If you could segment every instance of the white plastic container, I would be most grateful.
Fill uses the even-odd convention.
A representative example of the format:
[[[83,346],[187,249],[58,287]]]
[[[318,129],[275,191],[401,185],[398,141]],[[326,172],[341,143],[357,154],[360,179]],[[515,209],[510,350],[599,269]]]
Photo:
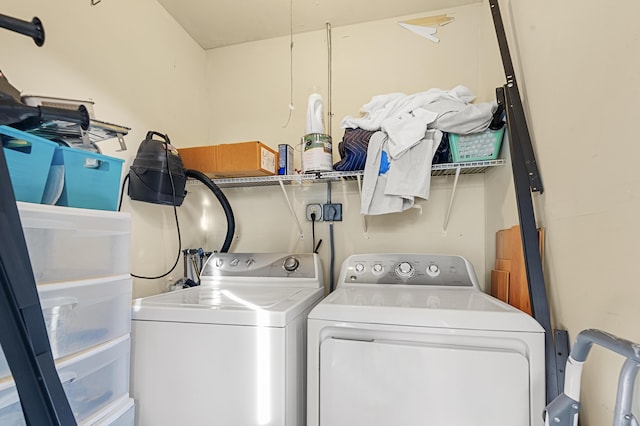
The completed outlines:
[[[77,422],[81,424],[86,420],[114,402],[128,396],[129,373],[130,340],[128,335],[86,352],[58,361],[56,367],[66,395]],[[11,380],[0,383],[0,425],[26,425],[14,381]]]
[[[113,275],[128,274],[130,270],[130,235],[131,219],[128,213],[83,209],[18,202],[18,208],[35,278],[37,284],[85,279]]]
[[[129,274],[120,276],[57,284],[44,285],[37,287],[54,359],[61,358],[79,352],[129,333],[131,325],[131,313],[132,283]],[[0,378],[12,375],[4,355],[0,350]]]

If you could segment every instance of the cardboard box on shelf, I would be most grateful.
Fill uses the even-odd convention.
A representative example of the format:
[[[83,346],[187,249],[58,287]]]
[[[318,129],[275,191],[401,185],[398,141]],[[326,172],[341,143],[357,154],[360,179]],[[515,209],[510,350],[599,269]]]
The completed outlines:
[[[178,153],[183,162],[183,166],[187,169],[197,170],[208,175],[210,178],[212,171],[216,170],[217,146],[201,146],[199,147],[179,148]]]
[[[185,168],[197,170],[212,178],[265,176],[277,174],[278,158],[278,153],[259,141],[233,143],[217,145],[186,148],[179,149],[179,154],[182,159]]]

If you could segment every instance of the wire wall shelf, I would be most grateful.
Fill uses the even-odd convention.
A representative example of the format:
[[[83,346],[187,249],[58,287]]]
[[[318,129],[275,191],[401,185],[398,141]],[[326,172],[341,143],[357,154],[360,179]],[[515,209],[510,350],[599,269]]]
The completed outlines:
[[[258,186],[267,186],[284,184],[286,185],[307,184],[346,180],[355,180],[363,177],[364,171],[360,170],[358,171],[336,171],[289,175],[280,175],[256,177],[222,178],[212,179],[215,184],[221,188],[245,187]],[[443,176],[459,174],[478,174],[486,172],[490,167],[506,165],[506,160],[502,159],[455,163],[449,163],[437,164],[432,166],[432,176]]]
[[[212,183],[221,188],[241,188],[279,185],[281,189],[299,233],[299,238],[304,238],[304,232],[296,210],[292,204],[285,186],[306,185],[318,183],[340,181],[357,181],[359,191],[361,196],[364,170],[346,172],[336,171],[289,175],[280,175],[256,177],[247,177],[212,179]],[[442,230],[446,232],[458,179],[461,174],[478,174],[486,172],[490,168],[507,164],[507,160],[501,159],[492,160],[437,164],[432,166],[432,176],[454,176],[449,203]],[[363,227],[365,238],[368,238],[366,216],[363,216]],[[202,183],[196,180],[189,179],[186,184],[197,185]]]

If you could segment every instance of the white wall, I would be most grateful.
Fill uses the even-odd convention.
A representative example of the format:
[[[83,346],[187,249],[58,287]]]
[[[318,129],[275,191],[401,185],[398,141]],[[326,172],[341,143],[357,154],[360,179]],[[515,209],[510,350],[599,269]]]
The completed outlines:
[[[307,97],[314,89],[327,97],[327,54],[325,30],[294,37],[293,66],[293,94],[295,110],[287,127],[290,79],[289,36],[205,52],[201,50],[156,2],[150,0],[131,4],[116,0],[104,1],[93,7],[88,3],[28,1],[6,5],[2,13],[29,21],[36,14],[45,23],[46,43],[38,49],[29,38],[6,31],[0,32],[5,60],[0,65],[12,84],[24,93],[94,100],[97,119],[132,128],[126,139],[130,150],[120,153],[114,140],[99,144],[105,153],[126,159],[122,172],[126,174],[139,144],[149,129],[167,133],[177,147],[260,139],[273,147],[282,142],[295,145],[304,131]],[[449,13],[456,21],[437,30],[442,42],[435,44],[408,31],[389,20],[333,29],[333,107],[334,161],[338,161],[337,144],[343,135],[338,123],[346,115],[359,115],[359,108],[374,95],[396,91],[414,93],[436,87],[447,89],[463,83],[483,100],[489,100],[501,79],[488,62],[483,40],[492,36],[486,10],[477,5],[423,14]],[[464,254],[475,264],[482,283],[485,275],[484,185],[482,176],[462,177],[447,233],[441,232],[452,178],[434,178],[431,200],[422,203],[422,210],[369,219],[367,239],[363,231],[356,183],[334,184],[333,202],[343,202],[345,222],[335,224],[336,270],[347,254],[371,251],[433,251]],[[303,222],[304,240],[294,228],[280,188],[225,190],[237,216],[238,231],[232,251],[311,251],[311,224]],[[172,268],[178,248],[173,209],[131,201],[125,196],[122,209],[133,214],[132,273],[154,277]],[[196,184],[187,188],[192,192],[178,212],[181,225],[182,247],[202,247],[213,251],[221,246],[225,230],[223,213],[209,193]],[[326,185],[315,185],[308,189],[287,188],[298,215],[302,217],[306,203],[326,201]],[[183,272],[180,264],[174,273],[160,280],[134,280],[134,296],[142,296],[165,291]],[[320,223],[315,231],[324,241],[320,251],[328,272],[329,225]]]
[[[87,1],[58,0],[54,2],[39,0],[25,0],[18,2],[4,2],[1,12],[5,15],[29,21],[36,15],[42,20],[45,30],[45,45],[39,49],[30,38],[5,30],[0,30],[1,68],[13,86],[27,94],[93,100],[97,119],[131,128],[125,139],[129,150],[117,153],[118,145],[115,139],[99,143],[104,153],[125,159],[123,173],[127,172],[140,142],[150,129],[168,134],[172,141],[203,141],[206,134],[205,53],[167,13],[155,0],[138,0],[134,2],[115,0],[103,1],[94,6]],[[157,275],[169,269],[178,250],[171,208],[132,202],[125,196],[122,210],[132,212],[133,231],[132,246],[132,272],[143,275]],[[134,293],[154,293],[165,290],[165,282],[135,280]],[[183,240],[189,244],[193,238],[190,227],[183,227]],[[191,217],[187,212],[185,221]]]
[[[534,196],[539,226],[546,227],[545,272],[555,328],[568,329],[572,341],[581,329],[600,328],[634,341],[640,341],[640,332],[635,325],[640,296],[634,273],[640,230],[636,218],[640,202],[639,190],[632,163],[640,149],[635,136],[636,100],[640,92],[638,46],[640,31],[634,21],[640,7],[636,2],[624,1],[612,5],[573,1],[563,2],[502,1],[503,15],[510,37],[510,46],[546,192]],[[473,6],[452,11],[462,29],[456,26],[440,28],[441,44],[432,45],[383,21],[333,30],[334,113],[333,134],[337,142],[341,136],[337,123],[346,115],[353,115],[372,95],[398,90],[412,93],[431,87],[465,83],[487,100],[504,80],[486,3],[476,12]],[[213,115],[208,141],[214,143],[259,139],[273,146],[285,142],[294,145],[303,131],[306,98],[314,85],[326,96],[326,49],[324,31],[296,37],[294,52],[294,113],[291,125],[285,128],[289,102],[288,37],[207,52],[209,101]],[[371,240],[364,240],[354,207],[358,202],[352,184],[346,184],[348,205],[345,222],[340,225],[342,256],[358,251],[427,250],[440,248],[469,255],[477,266],[485,259],[484,272],[492,266],[495,230],[517,224],[510,169],[503,168],[484,175],[484,200],[478,205],[472,187],[478,178],[467,179],[468,193],[456,197],[456,213],[446,237],[436,232],[446,203],[446,181],[430,201],[425,203],[422,217],[416,211],[374,219],[369,225]],[[246,189],[228,191],[234,204],[238,206],[240,228],[255,232],[256,239],[241,231],[236,247],[240,250],[268,250],[272,245],[287,252],[300,246],[292,230],[282,233],[273,225],[289,218],[278,189],[268,191]],[[584,370],[582,425],[610,425],[621,358],[595,347]],[[307,200],[320,201],[324,198],[322,184],[312,192],[294,190],[299,213]],[[473,212],[480,208],[487,212],[482,237],[471,237],[468,232],[475,227]],[[461,65],[462,59],[482,65],[470,70]],[[253,205],[246,197],[259,201]]]
[[[332,29],[332,132],[334,143],[334,162],[339,160],[337,147],[345,131],[338,126],[346,115],[359,116],[361,107],[373,96],[393,92],[418,93],[435,87],[449,89],[460,84],[467,86],[484,102],[495,98],[495,87],[502,84],[503,79],[489,12],[482,4],[428,12],[414,17],[446,13],[455,18],[454,22],[437,29],[441,41],[437,44],[420,37],[397,25],[397,18]],[[327,31],[317,31],[294,36],[293,61],[293,102],[295,109],[288,124],[291,76],[290,36],[207,51],[208,106],[211,113],[208,131],[208,143],[215,144],[259,140],[275,148],[282,142],[296,146],[305,131],[307,98],[314,90],[323,95],[325,113],[328,109]],[[447,233],[442,230],[453,177],[434,177],[430,200],[420,203],[422,213],[417,209],[402,213],[368,218],[366,236],[359,211],[360,202],[356,182],[332,184],[332,201],[343,203],[344,221],[334,224],[336,275],[343,260],[350,254],[370,252],[438,252],[466,255],[475,266],[481,282],[485,283],[485,195],[484,176],[461,176]],[[232,247],[232,251],[311,251],[311,224],[303,220],[304,239],[300,238],[279,187],[261,188],[225,189],[236,215],[239,234]],[[298,216],[303,219],[306,203],[326,203],[326,184],[290,186],[287,190]],[[316,226],[317,239],[323,238],[320,254],[327,274],[329,263],[329,224],[321,223]],[[300,151],[296,150],[296,166],[300,169]]]
[[[27,0],[18,2],[8,2],[2,6],[2,14],[30,21],[35,15],[43,21],[46,37],[44,46],[39,48],[27,37],[5,30],[0,31],[3,57],[0,67],[13,85],[26,94],[45,95],[79,99],[92,99],[95,103],[96,118],[132,128],[127,141],[132,146],[130,154],[149,129],[157,130],[179,139],[197,140],[203,137],[204,120],[203,77],[204,52],[165,11],[153,0],[126,1],[122,0],[108,0],[91,7],[90,2],[65,0],[50,2],[42,0]]]
[[[460,84],[466,85],[483,101],[494,99],[494,88],[503,80],[500,67],[496,67],[497,49],[493,49],[492,56],[487,57],[486,41],[495,39],[490,26],[490,16],[481,4],[439,11],[428,11],[423,14],[332,29],[333,136],[338,142],[343,133],[338,124],[347,115],[357,116],[362,105],[369,101],[372,96],[393,92],[416,93],[434,87],[448,89]],[[210,112],[209,141],[215,144],[258,139],[272,146],[282,143],[296,144],[304,133],[307,98],[315,90],[325,98],[325,113],[328,108],[327,34],[325,30],[294,35],[293,62],[293,102],[295,109],[290,123],[286,128],[290,99],[290,37],[282,37],[207,51],[207,71]],[[455,18],[454,22],[437,29],[441,42],[435,44],[397,25],[398,20],[435,15],[445,13]]]
[[[168,133],[175,146],[182,147],[259,139],[273,147],[280,143],[295,145],[304,133],[307,96],[316,89],[328,100],[326,31],[319,31],[295,36],[293,54],[293,102],[296,108],[287,127],[290,96],[290,38],[286,37],[203,52],[157,3],[150,0],[132,4],[111,0],[96,5],[32,0],[6,6],[3,13],[27,20],[36,15],[43,20],[47,38],[44,48],[37,48],[29,38],[8,32],[0,33],[5,51],[2,68],[12,83],[24,93],[95,100],[96,118],[132,128],[126,139],[130,150],[117,153],[115,140],[100,143],[104,152],[127,160],[122,169],[125,174],[147,129]],[[334,161],[338,161],[337,146],[343,132],[338,123],[345,115],[358,115],[360,107],[376,94],[400,91],[410,94],[436,87],[447,89],[463,83],[483,100],[490,100],[501,78],[487,62],[483,40],[492,35],[486,10],[477,5],[415,15],[448,13],[457,20],[437,31],[442,42],[435,44],[398,26],[395,19],[333,29],[333,107]],[[371,251],[435,251],[466,255],[476,266],[480,279],[484,284],[485,270],[484,188],[482,175],[461,178],[447,234],[442,229],[452,178],[434,178],[431,199],[423,203],[421,210],[369,219],[366,237],[359,212],[359,198],[356,183],[333,184],[333,201],[344,203],[344,222],[335,224],[336,271],[347,254]],[[294,225],[279,187],[225,190],[236,215],[238,229],[232,251],[311,251],[311,225],[303,221],[303,240]],[[125,196],[122,209],[133,214],[132,273],[154,277],[170,269],[176,259],[178,247],[173,209],[131,201]],[[219,249],[224,238],[225,222],[222,210],[208,192],[197,184],[187,187],[192,193],[177,213],[181,223],[182,247],[202,247],[209,250]],[[307,202],[326,202],[326,185],[314,185],[309,188],[286,188],[300,218]],[[134,280],[135,297],[161,292],[182,275],[181,262],[175,272],[160,280]],[[329,226],[322,222],[316,228],[317,238],[324,240],[320,252],[328,272],[329,256]]]
[[[547,231],[545,271],[555,325],[568,330],[572,341],[582,329],[599,328],[636,342],[640,341],[637,319],[640,311],[640,293],[635,268],[639,255],[640,228],[637,217],[640,206],[640,184],[632,163],[640,153],[635,126],[640,85],[639,29],[636,20],[640,13],[640,3],[626,0],[614,3],[570,1],[563,2],[511,0],[501,2],[503,18],[514,27],[512,41],[519,70],[519,78],[545,190],[543,195],[535,197],[539,222]],[[611,424],[618,374],[623,358],[595,346],[584,368],[581,424],[588,426]]]
[[[638,3],[625,0],[611,4],[570,0],[566,2],[507,0],[501,2],[504,18],[511,31],[511,46],[545,188],[543,196],[535,195],[539,224],[547,229],[545,270],[555,325],[569,330],[572,340],[582,328],[601,328],[634,341],[640,341],[640,332],[635,325],[640,296],[634,271],[640,231],[636,218],[640,203],[638,179],[632,165],[640,150],[634,129],[636,100],[640,94],[638,44],[640,33],[635,21],[640,12]],[[274,147],[279,143],[295,144],[303,133],[307,97],[314,85],[326,97],[326,44],[324,31],[296,36],[294,51],[294,115],[286,128],[289,99],[289,37],[203,52],[154,0],[105,0],[92,8],[90,2],[27,0],[4,3],[1,13],[29,20],[36,14],[44,21],[48,41],[39,49],[28,38],[0,30],[1,68],[14,85],[26,93],[95,100],[97,118],[133,128],[127,138],[129,152],[112,154],[130,161],[147,130],[167,132],[178,147],[259,139]],[[486,101],[503,79],[486,4],[443,11],[456,17],[455,22],[437,30],[442,42],[434,45],[395,25],[391,20],[333,29],[334,147],[342,136],[337,123],[346,115],[354,115],[372,95],[394,91],[413,93],[431,88],[465,84]],[[354,182],[333,184],[333,201],[345,204],[345,222],[335,224],[337,263],[349,253],[369,251],[437,251],[467,254],[484,278],[492,263],[494,230],[517,223],[508,166],[484,175],[462,178],[448,232],[444,236],[440,228],[448,200],[450,178],[434,178],[432,199],[422,204],[423,209],[369,220],[369,239],[365,239],[357,209],[357,191]],[[304,223],[305,240],[299,240],[279,187],[225,190],[238,216],[238,236],[232,249],[239,251],[310,250],[310,224]],[[170,268],[177,249],[172,209],[131,202],[125,198],[123,209],[132,212],[134,220],[133,272],[154,275]],[[584,369],[582,422],[585,426],[610,424],[621,358],[595,347]],[[213,202],[196,183],[180,212],[184,246],[219,247],[225,232],[219,208],[200,209]],[[326,200],[324,184],[300,188],[286,187],[299,215],[306,203]],[[150,282],[135,281],[137,296],[165,291],[167,279]],[[327,263],[328,225],[317,225],[323,260]],[[104,142],[105,151],[115,151],[115,142]]]

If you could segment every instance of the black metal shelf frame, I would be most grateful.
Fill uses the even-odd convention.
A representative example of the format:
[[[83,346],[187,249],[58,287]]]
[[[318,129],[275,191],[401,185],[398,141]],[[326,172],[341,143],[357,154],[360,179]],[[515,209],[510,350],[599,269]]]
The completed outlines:
[[[506,78],[506,84],[496,89],[498,103],[505,106],[511,154],[511,161],[527,278],[530,300],[533,316],[545,330],[546,403],[548,403],[558,396],[563,386],[563,360],[568,354],[568,336],[565,330],[553,330],[551,326],[550,310],[546,290],[539,247],[537,228],[531,192],[544,192],[519,91],[512,62],[498,0],[489,0],[497,38]]]

